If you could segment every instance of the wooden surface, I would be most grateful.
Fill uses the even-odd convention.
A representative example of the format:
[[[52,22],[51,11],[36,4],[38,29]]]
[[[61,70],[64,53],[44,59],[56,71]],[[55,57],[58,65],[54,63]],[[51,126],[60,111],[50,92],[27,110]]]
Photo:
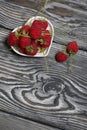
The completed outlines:
[[[50,20],[54,26],[55,31],[55,35],[51,50],[47,57],[48,71],[46,69],[45,58],[33,58],[23,57],[16,54],[11,50],[8,46],[6,41],[9,34],[14,28],[24,24],[29,18],[36,15],[37,11],[43,5],[44,1],[36,0],[11,0],[0,0],[0,130],[87,130],[87,0],[74,0],[76,1],[70,0],[50,0],[46,7],[45,17],[50,19]],[[71,73],[68,72],[68,67],[67,62],[60,64],[55,61],[55,56],[56,52],[64,48],[68,42],[73,40],[77,40],[79,47],[79,51],[73,58],[73,72]],[[42,13],[38,15],[43,15]]]

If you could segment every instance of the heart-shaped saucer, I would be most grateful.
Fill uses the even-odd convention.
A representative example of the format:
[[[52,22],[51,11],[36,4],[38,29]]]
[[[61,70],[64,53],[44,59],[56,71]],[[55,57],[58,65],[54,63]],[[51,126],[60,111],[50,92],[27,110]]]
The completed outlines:
[[[47,21],[48,23],[47,31],[48,29],[50,31],[52,35],[51,38],[51,42],[49,47],[44,50],[46,51],[42,52],[39,52],[35,55],[34,56],[25,54],[18,51],[16,47],[12,46],[11,47],[13,51],[22,56],[33,57],[46,57],[49,53],[50,49],[52,45],[54,34],[54,29],[52,24],[47,18],[39,16],[36,16],[31,18],[24,24],[27,25],[31,25],[32,24],[34,20],[42,20],[42,19]],[[22,27],[22,26],[16,28],[11,32],[14,32]]]

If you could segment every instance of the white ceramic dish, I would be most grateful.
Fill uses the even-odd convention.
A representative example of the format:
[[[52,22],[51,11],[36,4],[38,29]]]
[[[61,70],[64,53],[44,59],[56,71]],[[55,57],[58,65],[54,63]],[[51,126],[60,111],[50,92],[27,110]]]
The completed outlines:
[[[45,49],[47,50],[44,51],[44,54],[43,52],[39,53],[39,52],[35,55],[33,56],[24,54],[19,52],[15,47],[11,46],[11,47],[13,50],[13,51],[22,56],[33,57],[46,57],[49,53],[50,49],[52,45],[54,34],[54,29],[52,24],[49,20],[44,17],[38,16],[34,17],[33,17],[28,20],[25,24],[26,25],[32,24],[33,21],[37,19],[46,19],[44,20],[48,21],[48,25],[47,29],[50,30],[50,31],[52,34],[51,42],[49,47]],[[11,32],[17,31],[16,30],[21,28],[21,26],[16,28]]]

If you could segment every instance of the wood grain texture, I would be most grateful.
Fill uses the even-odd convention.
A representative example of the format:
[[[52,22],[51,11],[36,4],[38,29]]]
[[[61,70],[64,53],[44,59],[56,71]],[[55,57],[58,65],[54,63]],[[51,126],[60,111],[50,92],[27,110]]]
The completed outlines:
[[[9,34],[12,29],[25,23],[27,19],[36,14],[36,10],[30,8],[24,7],[0,0],[0,5],[0,46],[0,111],[7,112],[7,113],[19,116],[22,118],[26,118],[33,121],[39,122],[42,124],[46,124],[54,128],[54,130],[58,128],[66,130],[87,130],[87,50],[87,21],[86,23],[87,17],[86,10],[87,4],[85,0],[79,2],[79,0],[74,1],[70,0],[70,1],[65,0],[59,1],[61,0],[50,1],[46,8],[45,16],[51,20],[55,28],[55,36],[53,44],[49,54],[46,59],[42,58],[34,58],[22,57],[14,53],[7,45],[6,40]],[[80,50],[73,58],[73,72],[71,73],[68,72],[68,61],[62,64],[55,62],[55,56],[56,52],[64,48],[68,41],[74,40],[78,41]],[[67,23],[68,23],[68,26],[64,26],[63,28],[59,28],[61,25]],[[16,116],[13,120],[14,124],[16,124]],[[48,70],[46,70],[46,61],[48,65]],[[34,7],[35,2],[32,2],[32,7]],[[18,119],[21,125],[22,119]],[[3,121],[7,122],[2,115]],[[27,121],[24,121],[26,126]],[[56,11],[56,14],[53,13]],[[12,117],[9,118],[12,119]],[[39,130],[39,125],[38,128]],[[20,130],[21,126],[19,129]]]

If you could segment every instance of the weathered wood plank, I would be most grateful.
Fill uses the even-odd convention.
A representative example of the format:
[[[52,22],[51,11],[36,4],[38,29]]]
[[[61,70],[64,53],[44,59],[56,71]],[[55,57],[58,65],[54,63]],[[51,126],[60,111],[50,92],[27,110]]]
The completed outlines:
[[[81,7],[80,4],[77,2],[79,1],[73,2],[74,1],[68,2],[63,0],[62,2],[58,1],[52,1],[47,5],[46,10],[45,17],[49,18],[53,24],[55,29],[55,41],[60,43],[61,44],[68,44],[66,43],[72,40],[76,40],[78,43],[80,48],[83,49],[87,50],[87,10],[86,5],[87,5],[86,1],[81,2]],[[12,4],[8,2],[6,2],[2,0],[1,2],[0,0],[0,25],[4,26],[5,28],[12,29],[16,27],[24,24],[30,17],[35,16],[37,11],[33,8],[33,9],[16,5]],[[34,7],[36,3],[34,2],[32,2],[33,6]],[[27,2],[27,5],[29,5],[29,2]],[[21,2],[20,0],[19,4]],[[66,26],[63,26],[64,25]]]
[[[45,66],[45,61],[41,58],[31,58],[21,57],[17,55],[11,51],[9,51],[8,47],[2,43],[0,48],[0,102],[0,109],[6,111],[13,113],[16,113],[23,116],[38,122],[47,123],[50,125],[55,126],[60,128],[64,128],[68,130],[71,128],[71,130],[75,129],[77,130],[82,129],[86,130],[87,122],[86,114],[87,112],[87,87],[86,89],[87,83],[87,64],[86,66],[87,60],[87,53],[80,51],[79,52],[74,58],[73,69],[73,73],[69,74],[68,72],[67,74],[67,63],[62,64],[56,63],[55,59],[54,57],[57,50],[63,48],[57,44],[53,43],[53,46],[47,59],[48,61],[49,70],[47,72]]]
[[[0,111],[0,130],[59,130],[61,129],[54,128],[44,125],[31,121],[25,119],[15,116],[9,114],[1,113]]]

